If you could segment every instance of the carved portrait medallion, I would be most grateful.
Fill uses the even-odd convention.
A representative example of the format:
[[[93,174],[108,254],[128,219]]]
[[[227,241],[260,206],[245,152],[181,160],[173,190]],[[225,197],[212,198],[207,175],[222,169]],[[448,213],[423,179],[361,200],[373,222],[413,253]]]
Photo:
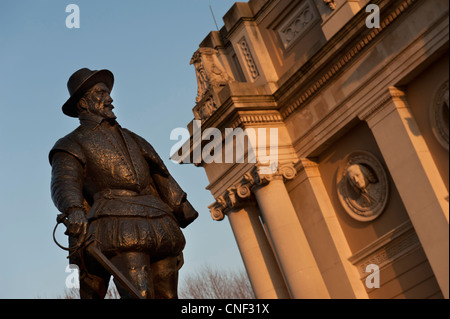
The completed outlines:
[[[430,114],[431,126],[434,134],[436,138],[443,147],[447,150],[449,150],[449,82],[448,80],[442,84],[438,90],[434,98],[433,103],[430,109]]]
[[[371,153],[363,151],[357,151],[348,155],[340,165],[337,175],[337,191],[340,202],[347,213],[356,220],[364,222],[371,221],[378,217],[383,211],[387,203],[389,191],[388,179],[384,168],[377,158]]]

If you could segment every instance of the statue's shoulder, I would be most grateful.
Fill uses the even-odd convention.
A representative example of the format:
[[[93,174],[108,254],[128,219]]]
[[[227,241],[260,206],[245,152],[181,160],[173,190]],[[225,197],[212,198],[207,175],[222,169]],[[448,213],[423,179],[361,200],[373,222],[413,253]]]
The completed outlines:
[[[150,143],[142,137],[135,133],[125,128],[122,128],[123,132],[130,135],[134,139],[138,145],[144,157],[149,163],[152,167],[164,175],[169,175],[169,172],[163,161]]]
[[[133,138],[140,147],[142,149],[150,153],[156,153],[156,152],[151,144],[146,140],[142,137],[135,133],[125,128],[121,128],[123,132],[127,134]]]
[[[82,146],[81,146],[80,142],[82,138],[86,133],[86,129],[80,126],[70,133],[63,137],[58,140],[57,141],[52,148],[49,153],[49,160],[51,165],[53,157],[57,152],[64,152],[73,156],[79,160],[84,166],[85,162],[85,158]]]

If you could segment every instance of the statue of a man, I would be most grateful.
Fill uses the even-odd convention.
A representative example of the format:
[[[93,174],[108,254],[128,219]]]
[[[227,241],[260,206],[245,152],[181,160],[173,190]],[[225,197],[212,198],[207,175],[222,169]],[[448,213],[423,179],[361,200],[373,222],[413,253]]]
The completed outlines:
[[[51,192],[55,206],[63,213],[67,227],[66,233],[69,237],[69,247],[75,247],[82,236],[90,239],[99,250],[128,280],[144,298],[177,298],[178,271],[182,264],[182,251],[185,245],[185,239],[181,230],[197,218],[198,214],[186,199],[186,195],[169,173],[164,164],[151,145],[141,137],[122,127],[117,123],[110,95],[114,80],[113,74],[107,70],[92,71],[84,68],[77,71],[69,78],[68,85],[70,97],[62,108],[65,115],[79,118],[81,125],[71,133],[57,141],[48,156],[52,167]],[[86,251],[71,253],[70,262],[80,266],[80,298],[104,298],[111,274]],[[116,280],[116,285],[122,298],[131,298],[132,294]]]

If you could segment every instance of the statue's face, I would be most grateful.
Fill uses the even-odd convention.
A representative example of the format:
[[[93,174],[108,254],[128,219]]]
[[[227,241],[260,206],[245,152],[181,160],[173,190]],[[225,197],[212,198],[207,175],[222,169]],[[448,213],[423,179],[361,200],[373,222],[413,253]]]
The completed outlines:
[[[353,184],[354,185],[361,190],[365,190],[368,185],[368,181],[361,169],[362,168],[358,165],[352,165],[348,167],[347,172],[347,176],[349,179]]]
[[[98,83],[91,88],[84,96],[86,103],[82,106],[90,113],[98,115],[106,119],[117,119],[113,111],[114,106],[111,104],[113,100],[110,95],[110,91],[106,84],[102,83]]]

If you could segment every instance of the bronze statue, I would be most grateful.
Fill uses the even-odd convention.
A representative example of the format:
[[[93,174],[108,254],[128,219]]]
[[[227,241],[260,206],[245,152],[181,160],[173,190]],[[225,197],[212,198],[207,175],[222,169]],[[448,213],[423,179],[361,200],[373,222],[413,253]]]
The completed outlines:
[[[177,298],[178,272],[183,263],[182,252],[185,245],[185,239],[181,230],[197,218],[198,214],[186,199],[186,195],[170,174],[162,161],[151,145],[141,137],[122,127],[117,123],[110,95],[114,80],[113,74],[107,70],[92,71],[84,68],[75,72],[68,80],[69,98],[62,108],[64,114],[79,118],[81,125],[71,133],[57,141],[48,156],[52,167],[51,192],[55,206],[63,213],[57,218],[67,226],[66,233],[69,237],[70,262],[78,265],[80,269],[80,298],[104,298],[111,274],[114,275],[115,283],[122,298]]]

